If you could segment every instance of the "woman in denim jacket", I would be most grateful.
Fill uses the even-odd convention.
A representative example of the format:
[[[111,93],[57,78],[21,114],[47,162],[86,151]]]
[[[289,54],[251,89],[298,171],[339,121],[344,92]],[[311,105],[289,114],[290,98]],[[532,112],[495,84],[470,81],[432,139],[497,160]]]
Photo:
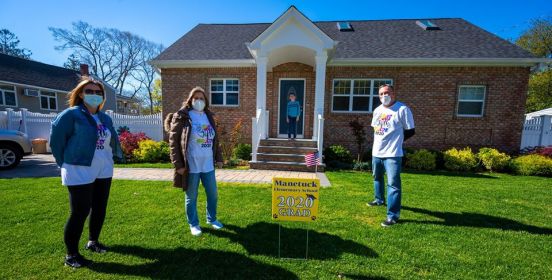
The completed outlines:
[[[122,151],[110,117],[101,111],[105,101],[105,92],[103,84],[89,77],[85,76],[75,88],[69,94],[69,108],[60,113],[53,121],[50,138],[50,144],[52,152],[57,164],[61,169],[62,184],[69,190],[70,215],[65,226],[64,237],[67,253],[64,264],[74,268],[89,265],[90,261],[86,259],[79,253],[78,246],[86,219],[89,215],[89,240],[85,248],[94,252],[103,253],[107,251],[106,247],[98,241],[105,216],[113,172],[114,162],[114,157],[122,159]]]

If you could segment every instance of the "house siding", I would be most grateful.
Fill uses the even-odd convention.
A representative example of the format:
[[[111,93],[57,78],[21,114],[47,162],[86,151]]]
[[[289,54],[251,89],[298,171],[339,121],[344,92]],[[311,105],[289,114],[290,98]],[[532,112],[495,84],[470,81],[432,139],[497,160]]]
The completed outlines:
[[[393,79],[398,100],[404,103],[412,109],[416,125],[416,135],[405,143],[407,147],[435,149],[443,150],[452,147],[495,147],[504,151],[513,152],[519,149],[529,74],[529,68],[525,67],[340,67],[328,66],[326,71],[324,147],[334,144],[344,145],[356,154],[357,147],[348,122],[357,118],[364,123],[368,133],[367,145],[371,146],[373,134],[370,125],[372,114],[364,113],[342,113],[332,112],[332,80],[338,78],[365,78],[369,79],[386,78]],[[209,93],[209,78],[236,78],[240,79],[239,107],[212,106],[212,110],[216,113],[219,124],[228,132],[241,119],[243,123],[242,132],[242,142],[251,142],[251,118],[255,116],[256,96],[256,67],[244,68],[200,68],[162,69],[163,89],[163,116],[171,112],[176,112],[187,97],[190,89],[196,86],[201,86]],[[270,137],[277,137],[277,129],[279,78],[305,78],[306,84],[304,113],[305,123],[305,138],[312,138],[315,74],[311,66],[298,63],[287,63],[276,66],[267,74],[267,108],[270,112]],[[484,116],[479,118],[457,117],[455,113],[458,95],[458,86],[465,84],[486,85],[486,91]]]

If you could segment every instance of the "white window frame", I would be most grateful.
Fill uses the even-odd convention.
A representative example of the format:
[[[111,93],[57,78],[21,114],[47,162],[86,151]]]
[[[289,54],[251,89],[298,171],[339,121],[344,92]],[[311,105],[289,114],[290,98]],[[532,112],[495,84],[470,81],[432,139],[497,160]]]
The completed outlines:
[[[39,94],[38,98],[39,102],[39,107],[40,105],[41,110],[56,111],[58,111],[58,108],[57,93],[53,91],[46,91],[55,95],[53,96],[47,95],[43,95],[43,90],[39,90]],[[50,98],[54,98],[55,99],[56,109],[47,108],[43,108],[42,105],[42,97],[44,97],[48,98],[48,107],[50,107]]]
[[[14,107],[14,108],[18,107],[18,101],[17,94],[17,90],[15,85],[5,84],[2,85],[5,86],[11,86],[13,87],[13,91],[0,88],[0,93],[2,96],[2,101],[0,104],[0,106],[9,107]],[[5,92],[12,92],[14,93],[15,101],[15,105],[7,105],[6,103]]]
[[[240,96],[241,82],[239,78],[210,78],[209,81],[209,94],[210,106],[219,107],[239,107],[240,105]],[[223,91],[215,91],[215,93],[222,93],[223,97],[223,103],[221,104],[213,104],[213,100],[212,95],[213,91],[211,90],[212,88],[212,81],[215,80],[222,80],[223,82]],[[238,82],[238,91],[227,91],[226,88],[226,84],[227,80],[237,80]],[[238,97],[238,104],[227,104],[227,94],[229,93],[237,93]]]
[[[392,86],[394,83],[393,79],[389,78],[336,78],[332,80],[331,109],[331,113],[356,114],[368,114],[372,113],[375,108],[373,108],[373,98],[380,96],[378,95],[374,95],[374,85],[376,81],[390,81]],[[353,101],[354,97],[369,97],[369,111],[353,111]],[[357,94],[353,94],[354,90],[354,82],[360,80],[369,81],[370,84],[369,93],[368,95]],[[350,91],[348,95],[340,94],[335,94],[335,81],[350,81],[351,85],[350,87]],[[334,110],[334,97],[349,97],[349,109],[346,111],[338,110]]]
[[[466,117],[479,118],[483,117],[485,113],[486,97],[487,86],[485,85],[469,85],[465,84],[463,85],[459,85],[458,88],[457,97],[456,112],[456,116],[459,117]],[[465,88],[467,87],[474,87],[483,88],[483,99],[481,100],[477,100],[471,99],[461,100],[460,97],[460,92],[461,88]],[[459,114],[459,108],[460,102],[466,102],[481,103],[482,107],[481,112],[482,113],[477,115],[471,114]]]

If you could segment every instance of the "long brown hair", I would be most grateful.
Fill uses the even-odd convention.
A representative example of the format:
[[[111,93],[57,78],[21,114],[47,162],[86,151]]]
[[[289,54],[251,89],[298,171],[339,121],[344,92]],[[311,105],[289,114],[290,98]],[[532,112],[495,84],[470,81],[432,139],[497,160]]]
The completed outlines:
[[[204,110],[206,111],[210,109],[209,108],[210,103],[204,89],[198,86],[195,86],[190,92],[187,99],[183,102],[182,107],[188,108],[189,109],[193,108],[192,105],[192,101],[194,93],[199,92],[203,93],[205,100],[205,106]]]
[[[68,105],[71,107],[79,105],[83,103],[83,99],[79,96],[81,92],[83,92],[85,86],[89,84],[94,84],[98,86],[102,90],[103,94],[103,102],[98,106],[98,110],[102,109],[106,101],[106,96],[104,84],[99,81],[88,76],[82,76],[81,80],[77,85],[69,94]]]

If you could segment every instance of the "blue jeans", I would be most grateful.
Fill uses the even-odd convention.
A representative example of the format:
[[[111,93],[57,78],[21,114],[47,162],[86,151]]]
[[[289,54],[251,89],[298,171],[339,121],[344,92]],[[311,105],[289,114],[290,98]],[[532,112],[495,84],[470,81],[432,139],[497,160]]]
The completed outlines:
[[[291,136],[293,133],[293,138],[296,138],[297,119],[297,117],[294,117],[288,116],[289,121],[288,126],[288,138],[292,138]]]
[[[401,201],[401,180],[400,176],[402,157],[381,158],[373,157],[372,166],[374,181],[374,186],[375,198],[378,203],[384,203],[385,199],[384,188],[384,172],[387,173],[387,218],[397,221],[400,217]]]
[[[197,211],[197,199],[200,179],[205,189],[207,200],[207,222],[212,222],[216,221],[217,202],[218,198],[215,171],[204,173],[189,173],[188,178],[188,188],[185,197],[185,204],[187,220],[190,226],[199,226],[199,221]]]

